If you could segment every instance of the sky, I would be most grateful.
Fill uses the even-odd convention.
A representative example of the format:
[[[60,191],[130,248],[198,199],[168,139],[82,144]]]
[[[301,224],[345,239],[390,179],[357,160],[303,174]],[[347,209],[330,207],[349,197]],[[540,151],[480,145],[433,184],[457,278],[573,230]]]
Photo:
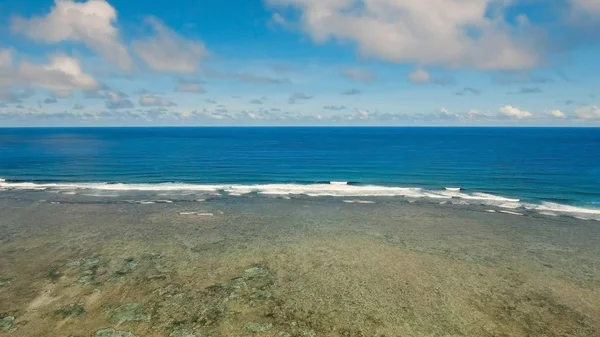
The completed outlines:
[[[525,126],[600,126],[600,0],[182,0],[178,1],[88,0],[0,0],[0,126],[135,126],[292,125]]]

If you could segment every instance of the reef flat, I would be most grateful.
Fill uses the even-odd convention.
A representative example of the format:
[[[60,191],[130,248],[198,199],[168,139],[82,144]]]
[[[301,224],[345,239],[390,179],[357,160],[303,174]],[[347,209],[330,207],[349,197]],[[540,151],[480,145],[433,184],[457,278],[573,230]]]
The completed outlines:
[[[490,213],[483,208],[387,202],[353,203],[327,199],[291,200],[248,198],[167,204],[51,203],[0,199],[0,337],[182,337],[259,336],[283,337],[316,336],[600,336],[600,223],[569,218]]]

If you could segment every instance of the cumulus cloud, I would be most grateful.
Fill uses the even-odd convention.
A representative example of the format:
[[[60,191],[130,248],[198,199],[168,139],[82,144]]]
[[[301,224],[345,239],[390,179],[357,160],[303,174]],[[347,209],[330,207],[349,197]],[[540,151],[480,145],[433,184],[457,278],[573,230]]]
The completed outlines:
[[[342,93],[344,95],[358,95],[362,92],[358,89],[355,88],[347,90]]]
[[[200,81],[179,80],[176,86],[175,91],[178,92],[199,93],[205,93],[206,91],[202,86],[200,82]]]
[[[567,117],[565,113],[559,110],[552,110],[550,113],[551,116],[558,119],[566,119]]]
[[[171,29],[164,25],[161,21],[151,16],[147,21],[154,31],[155,35],[142,40],[133,41],[132,47],[141,59],[153,70],[162,72],[181,73],[193,73],[197,71],[200,63],[208,54],[207,49],[201,41],[184,38]]]
[[[259,105],[263,104],[263,101],[260,99],[252,99],[250,102],[250,104],[255,104]]]
[[[431,77],[429,73],[421,68],[417,68],[408,75],[408,78],[411,83],[417,84],[421,84],[428,83],[431,81]]]
[[[56,98],[52,97],[53,98],[46,98],[43,102],[46,104],[54,104],[58,102]]]
[[[46,89],[52,92],[55,96],[62,97],[67,97],[71,95],[74,90],[95,90],[100,86],[99,82],[93,77],[82,70],[80,62],[78,59],[65,55],[58,54],[51,57],[49,64],[35,64],[28,62],[22,62],[16,66],[12,65],[0,68],[0,85],[18,85],[38,87]]]
[[[582,106],[584,107],[577,108],[575,111],[577,118],[585,120],[600,120],[600,107],[596,106]]]
[[[81,110],[85,108],[83,105],[79,104],[76,104],[73,106],[73,110]]]
[[[534,117],[532,116],[534,115],[530,112],[525,110],[523,110],[509,105],[501,108],[500,108],[499,112],[501,116],[508,118],[515,119],[526,119]]]
[[[361,54],[395,62],[413,62],[423,65],[443,65],[455,67],[461,66],[482,69],[516,69],[529,68],[538,64],[539,59],[526,33],[528,28],[527,20],[521,20],[519,25],[512,25],[503,18],[502,10],[510,5],[511,1],[466,0],[403,1],[385,0],[266,0],[270,4],[276,6],[291,6],[301,10],[300,25],[316,42],[323,43],[332,39],[355,42]]]
[[[72,0],[55,0],[55,5],[47,15],[29,18],[16,17],[12,19],[11,27],[14,32],[20,33],[32,39],[48,43],[56,43],[66,41],[81,42],[108,60],[115,63],[123,70],[129,70],[133,65],[127,49],[121,41],[119,32],[115,25],[117,20],[117,12],[109,3],[103,0],[90,0],[82,2],[76,2]]]
[[[342,75],[351,80],[362,82],[369,83],[374,81],[376,77],[374,73],[358,68],[342,68],[341,71]]]
[[[141,106],[149,107],[153,106],[154,107],[164,107],[175,106],[176,104],[164,98],[158,97],[152,94],[147,93],[140,95],[139,102]]]
[[[105,104],[106,108],[111,110],[124,109],[133,108],[134,106],[133,102],[127,98],[127,95],[119,92],[112,91],[108,91],[104,94],[106,94],[106,100]]]

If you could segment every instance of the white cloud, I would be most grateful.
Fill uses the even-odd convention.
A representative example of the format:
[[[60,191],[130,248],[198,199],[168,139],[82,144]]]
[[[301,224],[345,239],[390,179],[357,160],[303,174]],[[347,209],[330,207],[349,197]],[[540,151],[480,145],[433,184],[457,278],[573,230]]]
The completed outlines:
[[[577,118],[585,120],[600,120],[600,107],[596,106],[586,106],[578,108],[575,111]]]
[[[181,80],[177,83],[175,91],[178,92],[202,93],[206,92],[199,81],[189,81]]]
[[[5,68],[10,68],[12,65],[13,50],[11,49],[0,49],[0,69]]]
[[[552,110],[550,113],[551,116],[555,118],[562,119],[566,119],[567,117],[565,113],[559,110]]]
[[[470,0],[433,0],[427,1],[413,0],[266,0],[270,4],[276,6],[293,6],[301,11],[301,26],[318,44],[333,39],[355,42],[361,54],[395,62],[414,62],[421,65],[443,65],[455,67],[471,67],[481,69],[519,69],[533,67],[539,63],[538,56],[533,49],[533,43],[526,39],[527,20],[520,20],[521,25],[510,25],[502,15],[502,11],[512,1]]]
[[[106,103],[105,101],[106,108],[112,110],[133,108],[134,106],[133,102],[126,97],[128,96],[120,92],[112,91],[108,91],[105,93],[106,99]]]
[[[197,71],[201,60],[207,56],[208,52],[204,45],[201,41],[184,38],[166,26],[156,18],[151,17],[146,20],[154,30],[155,35],[142,40],[134,41],[132,45],[134,50],[147,65],[155,71],[177,73],[193,73]]]
[[[14,32],[21,33],[32,39],[49,43],[55,43],[67,41],[81,42],[108,60],[115,63],[123,70],[130,70],[133,64],[127,49],[121,41],[119,32],[115,25],[117,18],[117,12],[109,3],[103,0],[90,0],[83,2],[76,2],[72,0],[55,0],[55,5],[47,15],[28,19],[19,17],[12,19],[11,27]]]
[[[358,68],[342,68],[341,71],[344,76],[349,79],[360,82],[364,82],[368,83],[374,81],[376,77],[374,73]]]
[[[96,90],[100,85],[96,79],[82,70],[80,62],[78,59],[65,55],[58,54],[51,57],[49,64],[35,64],[28,62],[22,62],[17,65],[10,64],[10,60],[6,59],[3,61],[3,65],[0,69],[0,85],[8,85],[33,86],[43,88],[48,90],[58,97],[66,97],[71,95],[74,90]]]
[[[570,0],[574,11],[576,12],[592,14],[593,15],[600,15],[600,1],[596,0]]]
[[[411,83],[420,84],[428,83],[431,81],[431,77],[429,73],[421,68],[418,68],[409,74],[408,78]]]
[[[292,104],[296,104],[299,101],[309,100],[313,98],[313,96],[308,95],[304,93],[298,92],[294,93],[288,98],[288,103]]]
[[[139,103],[142,106],[166,107],[171,106],[177,105],[176,104],[164,98],[158,97],[154,95],[146,93],[141,95],[140,94]]]
[[[504,107],[500,108],[499,112],[501,116],[515,119],[526,119],[531,118],[534,116],[531,112],[514,107],[509,105]]]

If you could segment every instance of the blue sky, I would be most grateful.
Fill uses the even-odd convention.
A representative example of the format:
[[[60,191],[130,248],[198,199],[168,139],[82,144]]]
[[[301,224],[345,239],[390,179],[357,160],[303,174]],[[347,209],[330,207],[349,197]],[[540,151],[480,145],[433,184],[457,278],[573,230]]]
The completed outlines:
[[[600,0],[256,0],[144,1],[0,0],[0,126],[225,125],[504,125],[600,126]]]

